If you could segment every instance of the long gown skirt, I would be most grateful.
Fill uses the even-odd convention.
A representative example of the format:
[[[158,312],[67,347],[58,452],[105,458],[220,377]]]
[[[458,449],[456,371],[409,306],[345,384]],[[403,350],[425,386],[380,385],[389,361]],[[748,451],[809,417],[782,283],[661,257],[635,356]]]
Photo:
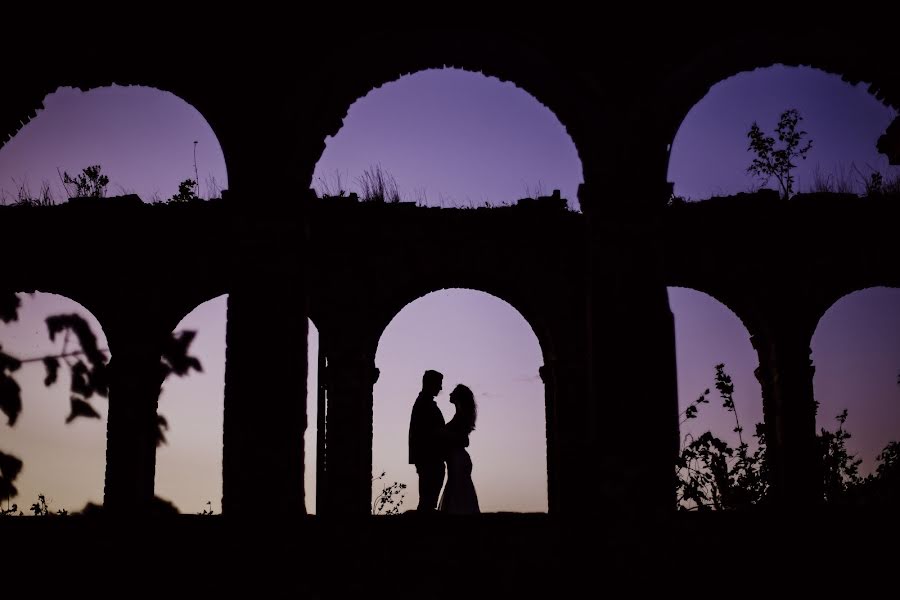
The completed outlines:
[[[472,463],[468,452],[463,448],[455,448],[450,453],[447,460],[447,481],[444,488],[439,505],[439,510],[452,514],[476,514],[480,513],[477,496],[471,476],[472,470]]]

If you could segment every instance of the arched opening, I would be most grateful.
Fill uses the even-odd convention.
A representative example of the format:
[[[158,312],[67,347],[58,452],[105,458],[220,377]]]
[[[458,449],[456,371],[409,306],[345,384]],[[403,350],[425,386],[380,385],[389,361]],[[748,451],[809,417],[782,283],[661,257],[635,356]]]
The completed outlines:
[[[168,92],[141,86],[109,86],[83,92],[73,88],[62,87],[45,97],[42,110],[0,149],[0,188],[3,202],[10,204],[28,198],[40,200],[46,197],[50,203],[64,203],[74,189],[62,183],[64,172],[75,178],[87,167],[98,164],[109,180],[105,196],[136,194],[145,202],[165,202],[178,195],[180,183],[190,179],[198,184],[189,191],[205,199],[219,197],[227,185],[227,173],[222,149],[210,126],[199,112],[183,100]]]
[[[174,332],[176,336],[186,332],[194,336],[187,352],[199,361],[202,371],[189,373],[187,377],[168,377],[159,396],[158,414],[165,419],[165,442],[157,449],[155,491],[157,495],[173,503],[181,512],[192,513],[211,511],[215,514],[221,514],[223,421],[224,407],[225,332],[227,295],[222,295],[198,306],[180,321]]]
[[[796,159],[794,193],[831,191],[866,194],[865,184],[874,172],[882,173],[885,181],[893,183],[900,179],[900,168],[888,166],[886,157],[876,151],[876,142],[897,115],[895,110],[885,105],[869,93],[865,83],[853,85],[841,80],[839,76],[808,67],[777,66],[741,73],[717,83],[686,115],[671,145],[668,180],[674,183],[674,195],[685,199],[698,200],[758,190],[764,184],[747,170],[756,154],[748,151],[748,132],[753,122],[757,122],[765,134],[776,138],[775,129],[781,114],[788,109],[797,109],[802,117],[796,129],[808,132],[803,140],[812,140],[813,146],[804,159]],[[776,188],[773,180],[767,187]]]
[[[408,434],[412,407],[421,388],[424,370],[432,369],[443,373],[443,390],[435,400],[448,422],[455,411],[447,398],[457,384],[467,385],[474,393],[478,411],[476,428],[471,434],[468,450],[473,464],[472,477],[482,512],[547,512],[547,439],[544,388],[538,371],[544,362],[540,345],[529,323],[509,304],[487,293],[466,289],[446,289],[425,295],[409,304],[394,317],[381,336],[375,356],[380,375],[374,387],[373,431],[373,477],[385,472],[388,485],[396,481],[407,485],[400,513],[418,505],[418,480],[414,466],[408,463]],[[373,497],[381,491],[381,482],[373,484]]]
[[[211,510],[215,514],[221,514],[223,432],[227,295],[223,295],[199,305],[179,323],[175,333],[189,331],[195,334],[188,353],[199,360],[203,372],[193,372],[187,377],[169,377],[165,383],[159,400],[158,411],[166,420],[168,426],[165,431],[166,443],[157,450],[156,494],[172,502],[184,513],[200,513]],[[308,348],[307,409],[308,426],[305,437],[305,502],[307,514],[315,514],[316,470],[316,444],[318,331],[309,320]]]
[[[82,305],[66,297],[50,293],[17,294],[21,301],[17,320],[0,324],[0,353],[22,362],[18,368],[11,370],[4,364],[5,373],[18,385],[22,408],[14,419],[8,411],[9,389],[4,382],[4,417],[0,426],[0,452],[15,456],[24,463],[13,484],[18,491],[17,496],[0,498],[5,510],[14,502],[24,514],[43,494],[48,511],[78,512],[89,503],[102,504],[103,499],[106,452],[106,421],[108,410],[105,385],[100,382],[104,368],[110,357],[106,337],[97,319]]]
[[[858,469],[861,475],[871,474],[876,468],[876,458],[889,442],[900,441],[900,390],[898,378],[900,371],[900,289],[877,287],[854,292],[840,299],[821,318],[812,339],[811,348],[815,371],[813,383],[817,405],[816,430],[837,430],[836,417],[847,409],[847,418],[843,428],[852,435],[846,442],[847,451],[863,461]]]
[[[668,291],[670,307],[674,317],[676,345],[680,436],[682,452],[707,432],[725,442],[733,449],[737,449],[743,440],[751,454],[759,447],[754,435],[755,425],[763,422],[762,390],[754,372],[759,362],[744,324],[730,309],[709,295],[692,289],[671,287]],[[717,388],[717,365],[724,365],[723,373],[730,377],[733,388],[732,396],[734,411],[725,406],[727,400]],[[681,501],[681,507],[689,509],[696,508],[697,502]],[[679,480],[686,480],[689,474],[686,467],[679,470]],[[744,428],[740,435],[734,429],[739,426]],[[696,402],[704,396],[707,402]]]
[[[576,147],[558,118],[535,98],[512,83],[463,70],[445,68],[420,71],[374,89],[350,106],[341,131],[326,140],[326,149],[317,164],[311,185],[320,196],[356,193],[365,199],[367,186],[378,170],[386,176],[387,188],[398,191],[394,198],[427,206],[460,207],[504,206],[526,197],[550,196],[557,188],[571,210],[578,210],[577,190],[584,177]]]

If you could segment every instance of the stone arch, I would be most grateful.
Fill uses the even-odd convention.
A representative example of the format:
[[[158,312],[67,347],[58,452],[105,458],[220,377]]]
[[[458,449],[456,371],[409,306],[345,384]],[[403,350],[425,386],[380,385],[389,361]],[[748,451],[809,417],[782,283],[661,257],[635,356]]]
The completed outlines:
[[[224,406],[225,355],[225,328],[227,294],[221,294],[198,304],[183,317],[173,329],[172,333],[181,335],[190,330],[194,335],[187,354],[198,359],[202,370],[198,372],[193,370],[183,377],[172,374],[163,384],[159,396],[158,413],[166,422],[163,433],[167,442],[157,448],[156,461],[155,494],[170,501],[182,512],[197,513],[208,510],[220,515],[222,491],[221,477],[222,471],[221,461]]]
[[[864,461],[859,470],[864,476],[874,470],[875,458],[887,442],[897,440],[900,430],[900,412],[897,408],[897,387],[900,358],[900,346],[897,341],[900,330],[900,286],[867,286],[842,295],[823,313],[817,324],[811,343],[811,357],[816,367],[813,382],[817,404],[816,428],[834,431],[837,427],[836,417],[843,409],[848,411],[845,430],[852,434],[847,443],[848,451]]]
[[[776,31],[738,26],[729,30],[727,35],[716,36],[693,48],[689,54],[659,82],[659,93],[664,94],[667,100],[658,112],[658,126],[668,142],[670,151],[672,141],[691,109],[704,98],[717,83],[739,74],[776,65],[793,66],[808,66],[826,73],[840,76],[845,82],[856,84],[862,81],[870,83],[869,92],[886,106],[900,109],[900,92],[892,82],[890,71],[894,54],[880,36],[866,35],[862,31],[850,33],[844,28],[819,27],[806,31],[795,30],[795,35],[789,38]],[[896,118],[888,133],[877,142],[880,152],[888,154],[892,164],[897,164],[896,146],[897,121]],[[845,39],[850,36],[854,43],[842,47],[842,52],[834,52],[834,39]]]
[[[858,277],[853,281],[842,281],[832,289],[830,294],[822,295],[815,304],[815,330],[821,325],[822,318],[842,301],[852,296],[872,290],[883,289],[887,290],[900,289],[900,276],[886,276],[882,273],[880,277]]]
[[[514,307],[527,320],[543,348],[546,382],[548,435],[563,437],[572,430],[578,411],[573,409],[584,397],[587,376],[582,359],[586,314],[578,312],[576,294],[583,291],[575,274],[581,262],[581,238],[561,233],[581,230],[582,217],[562,211],[532,212],[506,208],[481,211],[423,208],[386,204],[359,204],[353,212],[340,206],[322,207],[322,222],[311,228],[311,248],[326,248],[336,236],[353,235],[354,248],[380,248],[381,253],[345,253],[340,244],[331,252],[320,252],[310,264],[308,285],[310,313],[327,341],[329,410],[327,431],[328,507],[338,513],[363,514],[371,511],[372,387],[379,379],[375,356],[381,334],[393,317],[408,303],[429,292],[449,288],[467,288],[491,293]],[[564,474],[557,475],[554,471],[568,469],[563,450],[549,444],[550,503],[554,510],[563,510],[567,489],[574,503],[575,490]],[[379,232],[408,223],[414,224],[403,237],[384,238]],[[454,247],[454,252],[410,251],[414,248]],[[465,243],[460,243],[460,231],[465,231]],[[511,228],[507,215],[518,225]],[[553,410],[566,403],[566,410]]]
[[[76,281],[77,278],[53,277],[54,273],[50,273],[49,277],[29,275],[28,273],[17,273],[12,269],[11,277],[3,285],[3,290],[16,290],[16,294],[40,294],[58,296],[76,303],[95,319],[103,331],[104,338],[108,340],[109,338],[105,316],[106,307],[103,299],[103,295],[94,290],[91,285],[83,285]],[[65,267],[60,267],[59,274],[69,269]],[[8,271],[4,270],[4,276]]]
[[[205,279],[199,277],[193,280],[199,284],[189,287],[182,287],[177,295],[173,295],[163,298],[162,307],[163,319],[166,326],[171,325],[170,330],[174,330],[180,323],[201,306],[227,296],[230,292],[222,282],[213,278]]]
[[[700,281],[692,277],[683,277],[678,273],[673,273],[665,283],[668,290],[677,289],[682,289],[708,297],[726,309],[730,313],[739,320],[741,324],[751,337],[764,329],[766,323],[758,311],[756,299],[747,297],[744,291],[739,286],[717,285],[709,285],[709,280]]]
[[[415,471],[406,461],[406,437],[410,409],[420,388],[422,373],[428,367],[445,373],[444,389],[438,399],[448,421],[453,413],[446,400],[455,385],[462,383],[472,387],[479,404],[479,423],[473,436],[471,449],[476,467],[474,476],[483,511],[544,512],[548,511],[547,462],[557,438],[548,415],[554,408],[547,403],[554,397],[546,388],[553,383],[543,381],[544,349],[525,315],[499,296],[471,288],[445,288],[421,295],[398,311],[380,337],[376,360],[380,373],[374,396],[373,477],[387,470],[388,484],[398,476],[384,465],[398,463],[406,471],[407,495],[413,499],[408,508],[414,508],[417,496]],[[459,346],[463,337],[471,344],[494,323],[505,323],[502,335],[485,337],[478,342],[483,346]],[[421,310],[417,319],[428,318],[428,323],[420,322],[415,333],[391,327],[395,324],[405,324],[408,328]],[[510,496],[490,483],[508,477],[508,487],[518,491]],[[469,309],[485,315],[479,329],[466,332],[466,323],[479,317]],[[385,352],[401,352],[400,362],[381,362],[389,359]],[[447,335],[435,334],[444,329],[446,320],[457,324]],[[452,308],[463,306],[464,317],[454,316]],[[515,351],[504,345],[511,339],[515,339]],[[514,372],[522,371],[522,381],[510,376]],[[511,350],[518,358],[510,363]],[[429,311],[442,309],[442,316]],[[485,370],[485,364],[493,364],[492,370]],[[537,344],[529,349],[528,339]],[[528,465],[519,464],[518,457]]]
[[[861,87],[856,87],[832,73],[810,67],[776,64],[763,69],[745,71],[717,82],[686,114],[671,142],[667,172],[678,196],[698,200],[751,192],[763,184],[763,180],[748,174],[746,169],[754,155],[747,147],[747,133],[752,122],[758,123],[766,135],[771,135],[780,115],[787,109],[798,109],[802,120],[796,130],[804,133],[803,142],[811,141],[812,145],[806,160],[795,160],[791,172],[794,177],[793,194],[815,191],[864,192],[863,178],[868,178],[870,168],[882,172],[888,180],[892,179],[890,167],[885,171],[883,157],[878,157],[875,143],[892,119],[893,111]],[[771,177],[767,187],[779,191]]]
[[[755,375],[759,360],[751,341],[751,334],[744,320],[726,304],[711,294],[690,288],[669,288],[669,302],[673,313],[676,333],[676,362],[678,370],[680,413],[706,389],[712,389],[708,405],[701,406],[698,420],[687,420],[681,429],[701,423],[719,437],[730,438],[735,419],[728,414],[725,420],[718,396],[714,388],[714,365],[722,363],[735,384],[735,395],[745,440],[750,442],[755,422],[762,422],[763,412],[761,391]],[[705,353],[709,347],[715,348],[714,352]],[[742,341],[738,340],[738,335],[747,335]],[[724,310],[716,310],[715,305]]]
[[[320,110],[315,115],[320,139],[310,142],[317,146],[308,152],[318,159],[325,150],[325,138],[337,134],[351,105],[377,88],[406,76],[430,69],[455,68],[512,83],[554,114],[576,146],[585,179],[590,170],[586,163],[597,143],[593,138],[599,118],[591,102],[598,97],[594,83],[572,72],[558,52],[522,40],[499,31],[448,30],[435,36],[425,36],[416,42],[417,52],[409,52],[405,42],[393,36],[365,34],[356,37],[339,56],[350,60],[333,69],[331,73],[322,73],[320,83],[322,101]],[[311,181],[315,162],[301,176]]]
[[[401,200],[423,206],[457,207],[506,206],[524,197],[550,196],[556,188],[576,211],[578,186],[583,182],[582,166],[572,139],[555,114],[515,83],[472,71],[446,67],[418,71],[385,83],[355,101],[346,113],[341,129],[329,139],[326,148],[316,165],[312,186],[319,195],[338,196],[339,192],[357,193],[366,200],[367,193],[360,181],[376,173],[385,175],[390,192],[394,182]]]
[[[30,90],[22,90],[23,102],[31,106],[21,118],[11,120],[18,124],[10,129],[9,137],[3,136],[0,140],[0,151],[10,151],[7,145],[29,132],[25,126],[32,125],[41,129],[42,117],[52,120],[60,115],[65,115],[65,108],[75,106],[86,115],[86,106],[109,100],[110,94],[127,99],[112,105],[118,109],[130,105],[136,94],[152,107],[162,106],[174,118],[183,118],[199,126],[199,134],[194,138],[213,144],[204,144],[199,147],[200,185],[200,196],[217,195],[227,186],[228,157],[224,156],[224,147],[211,121],[200,107],[188,100],[195,97],[202,105],[204,96],[193,89],[180,87],[177,80],[158,80],[153,83],[152,78],[125,78],[93,79],[89,77],[74,76],[69,78],[59,77],[53,81],[59,85],[37,85]],[[105,168],[104,173],[112,178],[106,195],[114,196],[134,188],[129,181],[116,181],[117,173],[99,160]],[[218,171],[218,152],[222,153],[225,180],[215,179],[219,190],[211,190],[203,169],[214,165],[212,170]],[[194,180],[194,173],[190,168],[191,152],[189,146],[185,150],[187,171],[190,171],[190,178]],[[61,165],[62,169],[77,174],[79,169],[86,165]],[[143,201],[151,201],[152,191],[143,190],[141,194]],[[50,181],[56,188],[58,179],[55,171]],[[32,137],[23,138],[23,143],[33,144]],[[125,119],[126,127],[139,119]],[[92,101],[91,94],[99,93],[102,97]],[[110,113],[96,117],[101,120],[107,120]],[[100,124],[96,129],[101,135],[105,133]],[[143,130],[136,130],[138,135],[144,136]],[[84,160],[98,160],[86,155]],[[177,186],[177,181],[172,188],[172,194]],[[77,98],[72,94],[85,94]],[[115,189],[117,183],[123,190]],[[179,107],[177,112],[171,107]],[[47,103],[48,99],[56,104]],[[23,175],[16,173],[16,178]]]
[[[3,353],[22,361],[21,367],[9,373],[20,389],[21,409],[12,427],[2,418],[2,451],[16,456],[24,462],[23,469],[14,483],[20,495],[13,499],[24,513],[40,494],[45,496],[51,512],[63,510],[73,513],[90,504],[102,503],[106,460],[106,435],[108,408],[108,388],[99,388],[86,394],[81,386],[69,385],[78,362],[88,367],[87,379],[104,375],[111,355],[104,327],[85,304],[55,291],[31,290],[21,294],[17,320],[0,324]],[[52,316],[65,316],[75,314],[84,320],[104,361],[96,367],[93,359],[80,352],[84,349],[74,328],[58,334],[51,341],[45,320]],[[57,358],[57,375],[51,380],[49,371],[38,359],[46,356]],[[82,408],[91,407],[93,418],[85,411],[76,412],[76,398]]]
[[[489,276],[483,278],[476,275],[475,277],[455,278],[453,283],[418,286],[397,290],[389,302],[378,311],[372,328],[378,332],[379,340],[384,331],[397,316],[401,312],[409,305],[432,294],[450,290],[460,290],[487,294],[496,298],[509,306],[523,317],[540,345],[543,356],[546,358],[553,355],[553,342],[552,335],[545,319],[542,318],[543,312],[533,298],[529,298],[527,289],[520,290],[506,282],[489,281]]]

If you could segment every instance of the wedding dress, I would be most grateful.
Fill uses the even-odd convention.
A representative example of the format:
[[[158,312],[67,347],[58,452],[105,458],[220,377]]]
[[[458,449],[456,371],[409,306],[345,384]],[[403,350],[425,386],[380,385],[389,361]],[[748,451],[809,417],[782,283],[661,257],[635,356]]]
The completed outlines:
[[[447,438],[447,479],[440,501],[439,510],[451,514],[476,514],[480,513],[477,496],[472,478],[472,462],[469,454],[466,449],[469,443],[469,437],[468,432],[463,431],[455,417],[446,426],[445,431]]]

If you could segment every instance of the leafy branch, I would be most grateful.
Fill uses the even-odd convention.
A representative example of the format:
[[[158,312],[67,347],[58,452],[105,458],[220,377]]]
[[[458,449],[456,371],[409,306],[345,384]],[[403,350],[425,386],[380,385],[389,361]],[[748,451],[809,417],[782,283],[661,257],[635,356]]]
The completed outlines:
[[[107,350],[99,348],[90,324],[77,314],[62,314],[49,316],[46,320],[50,341],[55,341],[60,334],[63,338],[61,351],[44,356],[20,359],[4,353],[0,345],[0,411],[6,416],[9,427],[15,425],[22,410],[21,388],[13,376],[24,364],[41,362],[46,372],[44,383],[48,387],[57,383],[60,367],[64,365],[70,374],[70,411],[64,422],[68,424],[79,418],[99,419],[100,415],[90,403],[96,397],[109,398],[109,372]],[[202,371],[202,365],[197,358],[189,355],[189,348],[196,334],[193,330],[174,333],[166,340],[159,364],[161,382],[173,374],[183,378],[192,371]],[[0,451],[0,497],[12,498],[19,492],[13,484],[22,468],[22,460]],[[0,292],[0,320],[7,323],[17,320],[21,302],[16,293]],[[156,432],[156,446],[166,443],[164,432],[169,426],[163,415],[157,415]],[[77,341],[77,348],[69,349],[72,338]]]
[[[681,451],[676,460],[677,500],[680,510],[732,509],[757,504],[764,498],[768,488],[765,454],[766,442],[762,425],[758,424],[754,436],[758,438],[758,448],[752,455],[742,437],[743,428],[740,423],[734,399],[734,385],[723,364],[716,365],[715,386],[726,410],[734,414],[735,420],[734,432],[738,434],[739,444],[736,449],[708,431],[695,438],[689,435],[685,437]],[[700,404],[707,404],[710,390],[706,390],[684,410],[681,424],[697,416]]]
[[[372,515],[397,515],[405,497],[406,484],[397,482],[387,485],[385,477],[387,472],[383,472],[377,477],[373,478],[373,482],[381,481],[382,488],[379,494],[374,498],[372,506]]]

